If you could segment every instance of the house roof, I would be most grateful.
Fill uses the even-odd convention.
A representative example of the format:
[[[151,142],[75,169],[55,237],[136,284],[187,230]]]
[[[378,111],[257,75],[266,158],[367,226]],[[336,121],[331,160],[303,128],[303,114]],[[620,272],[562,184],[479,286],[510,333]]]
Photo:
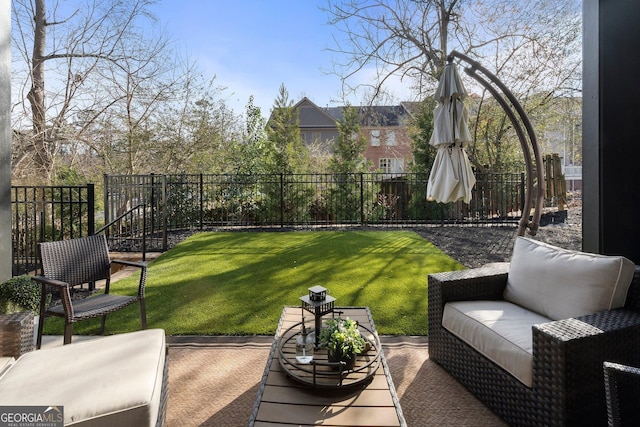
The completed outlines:
[[[335,128],[336,124],[337,118],[328,113],[326,108],[319,107],[307,98],[305,97],[293,107],[298,109],[298,113],[300,126],[302,128],[309,126],[316,128],[322,127]]]
[[[361,106],[357,107],[362,118],[361,125],[370,127],[381,126],[399,126],[404,125],[411,113],[405,106],[405,102],[399,105],[389,106]],[[343,109],[346,107],[327,107],[323,108],[318,106],[307,98],[305,97],[294,106],[299,110],[300,124],[301,128],[306,125],[316,127],[335,127],[337,121],[343,120]]]

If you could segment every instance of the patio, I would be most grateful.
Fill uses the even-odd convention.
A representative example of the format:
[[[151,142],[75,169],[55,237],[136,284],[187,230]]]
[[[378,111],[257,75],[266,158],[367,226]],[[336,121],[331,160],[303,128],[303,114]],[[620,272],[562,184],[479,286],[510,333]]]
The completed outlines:
[[[617,55],[623,50],[619,41],[638,40],[632,35],[638,31],[638,27],[623,20],[634,17],[632,11],[635,7],[629,2],[609,3],[602,1],[591,3],[585,7],[585,29],[599,29],[602,35],[594,35],[597,31],[586,32],[585,50],[586,55],[585,68],[589,74],[585,74],[586,87],[585,100],[592,99],[586,110],[585,121],[590,127],[584,131],[589,138],[585,155],[585,165],[602,167],[589,167],[589,185],[594,184],[592,197],[586,209],[586,222],[590,234],[585,242],[588,250],[610,252],[623,252],[634,258],[637,252],[635,235],[638,231],[636,227],[628,226],[634,217],[629,211],[635,207],[633,203],[626,204],[623,209],[605,209],[604,193],[608,199],[630,200],[628,196],[632,196],[635,186],[620,186],[621,177],[629,177],[633,170],[632,163],[637,161],[636,148],[631,144],[626,144],[622,150],[614,144],[602,144],[610,140],[628,141],[632,123],[622,126],[613,126],[619,124],[610,117],[627,117],[619,112],[626,108],[628,103],[636,102],[632,94],[620,100],[620,92],[599,87],[601,82],[613,81],[611,75],[618,75],[619,67],[635,63],[636,57],[632,55]],[[604,166],[599,151],[597,157],[593,153],[604,147],[607,154],[615,154],[614,159],[607,158],[608,162]],[[607,58],[617,57],[617,61],[603,61],[602,67],[598,67],[602,52],[607,52]],[[616,131],[603,137],[603,132],[597,131],[605,127]],[[604,235],[611,236],[606,242],[602,243],[599,238]],[[6,136],[3,145],[9,147],[10,138]],[[601,182],[606,183],[599,191],[594,190]],[[601,14],[611,19],[597,21]],[[608,113],[602,118],[601,111]],[[8,71],[2,74],[4,78],[8,75]],[[592,96],[594,92],[603,97]],[[619,79],[615,79],[615,84],[620,84]],[[619,164],[615,160],[625,160]],[[596,43],[601,42],[602,48]],[[598,8],[603,8],[602,14]],[[629,79],[634,77],[631,73]]]
[[[170,393],[167,417],[168,426],[202,425],[207,426],[245,426],[249,419],[273,337],[244,338],[240,337],[212,337],[204,338],[186,337],[169,341],[170,366],[169,371]],[[382,337],[383,347],[406,422],[408,426],[431,425],[468,425],[501,426],[505,424],[438,365],[428,359],[428,340],[424,337]]]
[[[211,425],[236,426],[245,425],[250,416],[273,338],[272,336],[237,337],[225,336],[176,336],[167,338],[170,360],[169,375],[170,393],[167,416],[168,425]],[[405,419],[409,425],[507,425],[470,393],[442,368],[428,358],[428,337],[395,337],[383,336],[382,343]],[[491,262],[508,260],[512,250],[514,229],[501,227],[483,228],[437,227],[420,233],[450,255],[469,267]],[[543,227],[537,239],[572,248],[579,248],[581,235],[581,223],[580,206],[573,206],[566,224]],[[62,337],[47,337],[43,347],[61,345]],[[114,281],[127,276],[128,270],[117,272]],[[74,341],[88,339],[93,337],[74,336]]]
[[[245,425],[250,416],[273,338],[268,337],[172,337],[168,338],[170,361],[170,397],[167,417],[168,425],[199,425],[238,426]],[[380,337],[407,425],[507,425],[494,414],[438,365],[428,359],[428,337],[386,337]],[[421,234],[447,253],[470,268],[489,262],[507,261],[511,254],[514,232],[510,227],[476,228],[439,227],[425,230]],[[538,239],[573,249],[579,249],[581,241],[581,205],[571,206],[567,223],[540,228]]]
[[[168,336],[167,340],[169,347],[170,367],[169,371],[170,395],[167,414],[168,425],[245,425],[251,413],[273,337],[269,336],[236,337],[228,336]],[[505,425],[503,421],[436,363],[429,359],[429,337],[385,336],[381,340],[405,419],[409,425]],[[421,234],[443,249],[450,255],[471,267],[477,264],[508,260],[511,254],[514,234],[512,229],[500,227],[476,229],[464,227],[460,228],[437,228],[424,230]],[[581,232],[579,206],[575,206],[566,224],[543,227],[537,239],[573,248],[579,247]],[[44,347],[61,345],[62,341],[60,337],[47,337]],[[127,270],[118,273],[115,279],[127,277]],[[73,341],[81,341],[95,337],[77,336]]]
[[[190,425],[244,426],[249,419],[273,337],[173,337],[168,340],[170,348],[170,396],[167,418],[169,426]],[[475,425],[498,426],[506,424],[486,407],[438,365],[428,359],[428,337],[381,337],[383,347],[407,425]],[[425,230],[422,235],[451,256],[471,268],[488,262],[507,261],[511,253],[514,234],[513,228],[492,227],[474,228],[439,227]],[[581,205],[570,206],[567,224],[548,226],[540,229],[537,239],[579,250],[581,239]]]
[[[167,426],[245,426],[249,420],[273,338],[269,336],[249,337],[206,337],[185,336],[181,337],[166,337],[169,348],[169,400],[166,418]],[[507,426],[498,416],[494,414],[441,367],[428,358],[428,339],[424,337],[381,337],[383,348],[407,425],[458,425]],[[62,344],[62,337],[46,336],[42,348],[50,348]],[[74,336],[73,343],[89,340],[96,337]]]

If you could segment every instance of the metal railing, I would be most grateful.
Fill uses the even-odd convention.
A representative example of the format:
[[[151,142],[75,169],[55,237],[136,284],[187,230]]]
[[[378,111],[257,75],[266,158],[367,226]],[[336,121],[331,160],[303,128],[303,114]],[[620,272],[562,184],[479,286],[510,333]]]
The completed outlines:
[[[122,251],[129,252],[141,252],[143,261],[146,260],[147,245],[146,218],[146,210],[144,204],[140,204],[125,212],[95,232],[95,234],[104,233],[107,239],[110,248],[116,248]],[[141,217],[142,221],[138,221]]]
[[[196,175],[141,175],[105,176],[105,220],[108,222],[137,205],[145,204],[147,244],[150,250],[166,250],[168,231],[194,229],[199,230],[226,227],[284,227],[313,226],[318,227],[349,226],[382,226],[391,227],[436,224],[484,224],[515,223],[520,217],[524,194],[524,174],[477,174],[471,204],[458,203],[440,204],[426,200],[427,174],[405,174],[392,176],[380,173],[358,173],[354,174],[296,174],[234,175],[230,174]]]
[[[459,203],[439,204],[426,200],[427,174],[406,174],[359,173],[355,174],[231,175],[133,175],[104,177],[104,227],[95,231],[94,185],[78,186],[13,186],[11,195],[12,213],[13,275],[35,272],[38,268],[37,243],[86,236],[101,232],[107,236],[111,250],[143,252],[168,250],[168,233],[178,230],[199,230],[238,227],[268,228],[358,226],[397,227],[466,224],[483,225],[508,224],[515,225],[520,217],[524,191],[524,174],[476,174],[477,181],[470,204]]]
[[[44,241],[52,241],[80,237],[94,234],[94,184],[88,184],[84,186],[11,186],[12,227],[12,249],[13,275],[23,274],[35,271],[38,267],[37,244]]]

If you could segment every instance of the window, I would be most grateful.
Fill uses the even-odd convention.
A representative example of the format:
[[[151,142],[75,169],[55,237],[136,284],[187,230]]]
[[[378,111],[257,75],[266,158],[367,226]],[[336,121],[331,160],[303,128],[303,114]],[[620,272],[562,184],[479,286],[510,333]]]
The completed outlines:
[[[390,174],[401,173],[404,171],[404,158],[380,158],[379,161],[379,169],[384,173]]]
[[[391,130],[387,130],[386,133],[386,145],[389,146],[395,146],[396,144],[396,135],[395,131]]]
[[[400,173],[404,172],[404,159],[402,158],[396,158],[398,159],[393,159],[392,169],[392,173]]]
[[[322,141],[322,132],[318,131],[301,131],[301,138],[303,143],[308,144],[320,142]]]
[[[371,130],[371,146],[380,146],[380,130]]]

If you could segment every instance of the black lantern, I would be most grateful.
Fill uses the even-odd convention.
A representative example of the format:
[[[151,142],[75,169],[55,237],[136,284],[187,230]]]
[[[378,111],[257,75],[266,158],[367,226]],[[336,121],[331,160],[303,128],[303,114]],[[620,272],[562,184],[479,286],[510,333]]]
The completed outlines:
[[[326,298],[327,291],[324,287],[320,286],[315,286],[308,289],[309,291],[309,299],[312,301],[324,301]]]
[[[316,349],[319,348],[319,337],[321,328],[322,316],[327,314],[333,312],[334,308],[335,298],[328,296],[325,288],[321,286],[316,286],[309,288],[309,294],[301,297],[303,313],[304,316],[304,309],[313,314],[315,319],[315,345]]]

